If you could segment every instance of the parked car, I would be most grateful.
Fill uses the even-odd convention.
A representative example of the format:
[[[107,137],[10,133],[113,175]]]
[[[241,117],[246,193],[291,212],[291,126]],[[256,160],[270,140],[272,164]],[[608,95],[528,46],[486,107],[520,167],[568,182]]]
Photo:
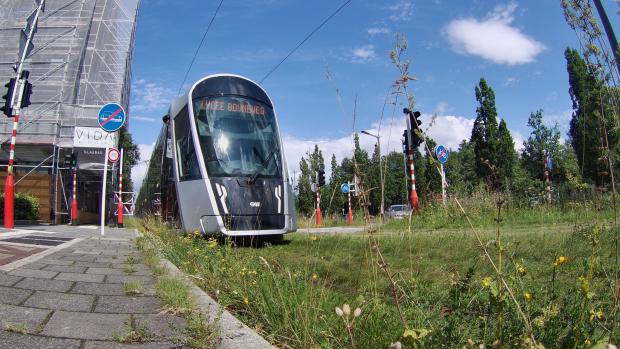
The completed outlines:
[[[389,217],[396,219],[401,219],[410,215],[411,213],[411,208],[407,205],[391,205],[388,209],[386,213]]]

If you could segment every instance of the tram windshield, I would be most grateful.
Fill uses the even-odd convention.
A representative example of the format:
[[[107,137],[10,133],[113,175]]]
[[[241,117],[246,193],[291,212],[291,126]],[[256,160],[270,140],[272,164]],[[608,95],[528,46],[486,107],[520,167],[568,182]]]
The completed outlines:
[[[225,97],[215,97],[199,98],[194,100],[194,112],[201,149],[208,175],[212,177],[282,177],[280,151],[277,128],[272,108],[256,100],[235,96]]]

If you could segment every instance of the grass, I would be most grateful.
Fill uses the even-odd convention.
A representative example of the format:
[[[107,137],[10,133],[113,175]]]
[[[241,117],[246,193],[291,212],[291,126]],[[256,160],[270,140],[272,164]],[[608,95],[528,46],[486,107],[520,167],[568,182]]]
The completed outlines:
[[[123,284],[123,290],[125,295],[137,295],[142,294],[142,285],[138,282],[137,282],[131,281],[133,282],[128,282]]]
[[[505,347],[523,346],[527,332],[515,306],[473,237],[471,230],[459,225],[465,218],[438,206],[433,215],[412,217],[411,230],[406,220],[387,223],[375,233],[377,243],[371,243],[367,234],[315,235],[290,234],[284,244],[258,248],[234,248],[227,244],[217,246],[194,234],[180,236],[169,232],[166,226],[154,220],[146,220],[147,239],[184,272],[196,277],[197,284],[237,316],[277,345],[304,348],[331,348],[350,347],[353,342],[360,348],[386,347],[399,340],[407,347],[464,347],[470,342],[490,346],[500,338]],[[497,241],[497,232],[493,225],[493,209],[473,200],[467,208],[487,249],[495,259],[501,246],[503,264],[502,274],[520,307],[532,324],[536,340],[548,348],[559,347],[584,348],[607,340],[613,312],[611,280],[613,261],[612,251],[614,232],[605,224],[610,216],[608,209],[599,209],[596,205],[546,209],[509,208],[502,224],[501,245]],[[404,323],[395,304],[391,283],[377,262],[377,249],[384,255],[394,279]],[[334,310],[346,303],[353,309],[360,308],[361,314],[350,327]],[[553,267],[559,256],[565,256],[569,262]],[[612,341],[618,343],[620,334],[616,331]]]
[[[113,340],[119,343],[143,343],[148,341],[153,335],[148,332],[148,323],[145,321],[142,322],[136,321],[134,322],[130,322],[126,334],[114,334],[112,337]]]
[[[189,288],[181,281],[175,278],[167,277],[162,277],[158,279],[156,286],[156,294],[166,306],[168,312],[171,312],[177,314],[181,314],[189,312],[193,307],[193,301],[189,293]]]
[[[21,323],[9,323],[5,325],[5,330],[9,332],[12,332],[22,334],[29,334],[30,332],[25,324]]]

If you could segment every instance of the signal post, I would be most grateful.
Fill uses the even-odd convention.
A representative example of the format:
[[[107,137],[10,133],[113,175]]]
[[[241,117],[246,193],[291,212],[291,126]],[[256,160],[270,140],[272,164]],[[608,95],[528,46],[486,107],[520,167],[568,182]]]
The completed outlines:
[[[419,200],[416,187],[414,155],[414,151],[424,141],[416,131],[420,132],[421,121],[418,119],[422,114],[418,111],[413,112],[407,108],[403,108],[403,112],[408,115],[407,120],[407,128],[404,132],[404,142],[403,140],[404,151],[408,158],[409,162],[409,169],[411,189],[409,196],[409,202],[412,208],[417,212],[419,211]]]
[[[322,223],[322,218],[320,206],[320,195],[321,197],[320,191],[321,187],[325,185],[325,172],[322,170],[318,170],[320,171],[316,171],[316,184],[317,182],[316,191],[316,213],[315,211],[316,219],[315,221],[317,223],[315,224],[320,226]]]

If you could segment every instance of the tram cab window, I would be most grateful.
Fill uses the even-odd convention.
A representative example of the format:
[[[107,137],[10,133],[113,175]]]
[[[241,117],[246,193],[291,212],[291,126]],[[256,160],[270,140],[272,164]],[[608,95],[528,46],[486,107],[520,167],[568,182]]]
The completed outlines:
[[[248,98],[236,96],[226,96],[222,97],[201,98],[194,100],[194,110],[200,146],[203,154],[208,176],[217,177],[243,177],[256,175],[264,177],[281,177],[281,159],[275,119],[272,108],[262,103]]]
[[[174,120],[174,128],[176,147],[177,162],[179,179],[183,181],[200,179],[201,177],[198,160],[194,145],[190,124],[188,111],[187,107],[184,107]]]

